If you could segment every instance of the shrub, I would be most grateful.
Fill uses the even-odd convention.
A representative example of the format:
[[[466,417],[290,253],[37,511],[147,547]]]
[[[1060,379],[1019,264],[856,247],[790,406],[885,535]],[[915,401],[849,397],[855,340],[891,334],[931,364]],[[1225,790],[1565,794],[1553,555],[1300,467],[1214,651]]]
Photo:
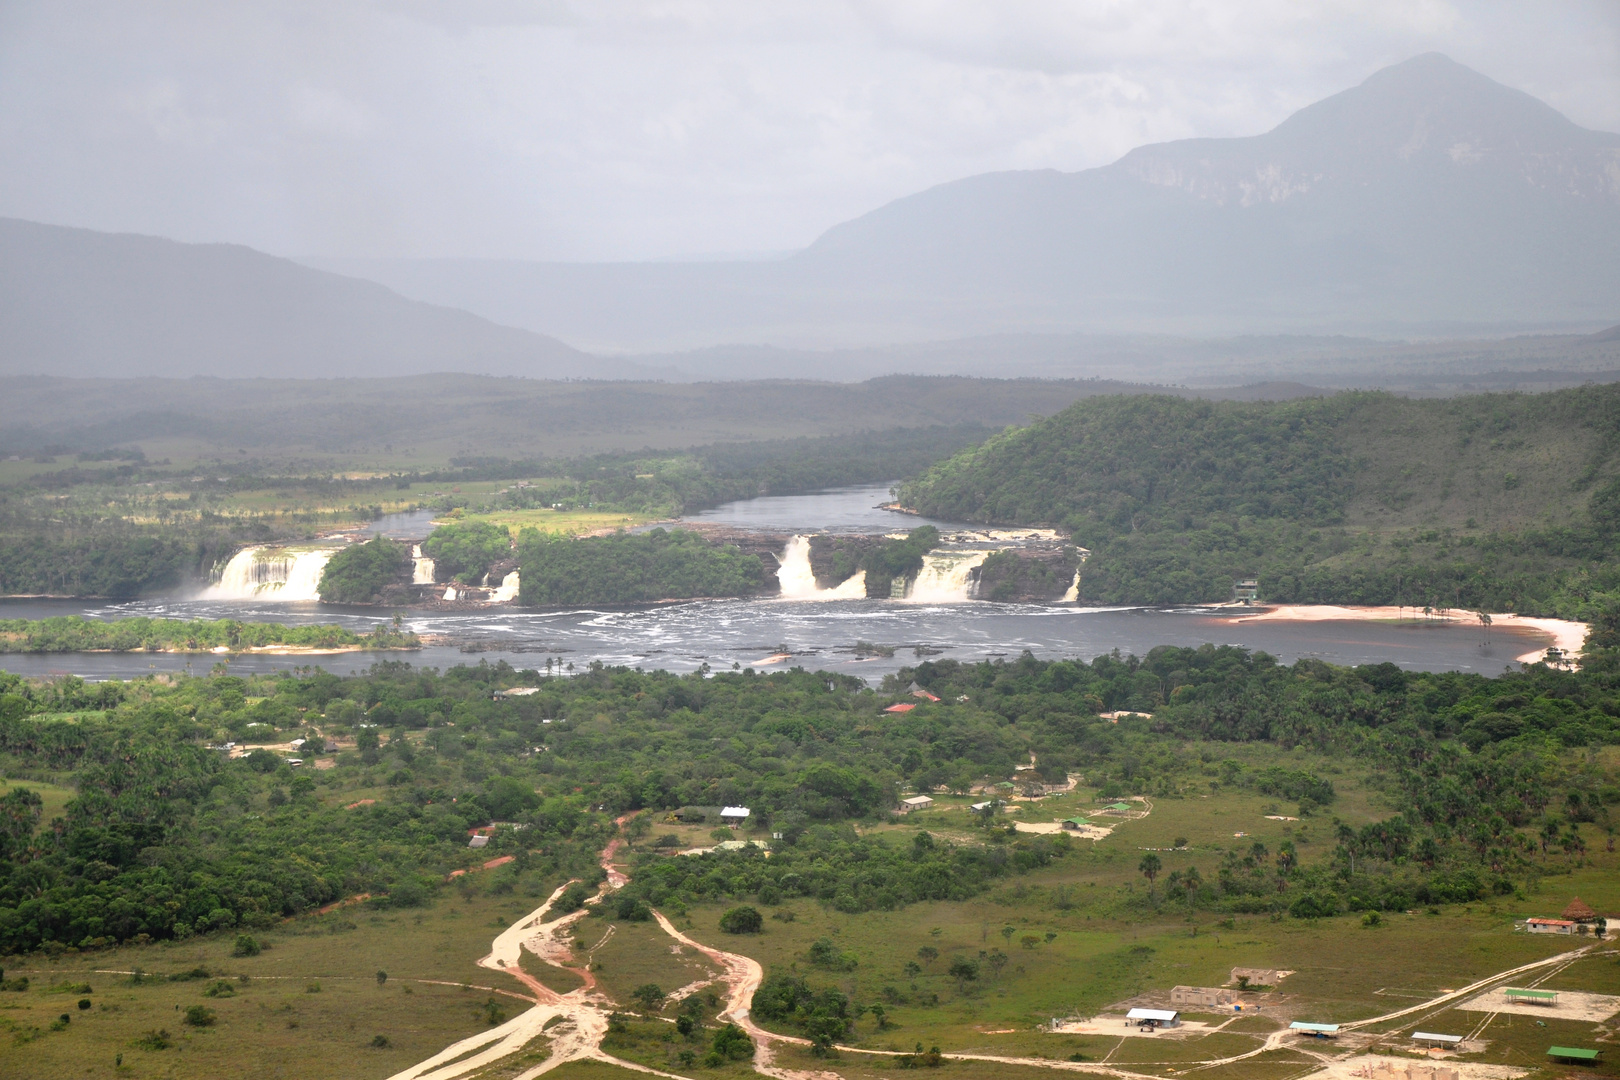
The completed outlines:
[[[166,1029],[153,1029],[148,1031],[134,1041],[134,1045],[138,1048],[150,1051],[159,1051],[169,1048],[173,1045],[172,1037]]]
[[[719,926],[722,931],[731,934],[760,933],[763,928],[763,918],[759,911],[753,907],[744,905],[730,909],[721,916]]]
[[[195,1027],[209,1027],[215,1025],[217,1021],[217,1015],[213,1010],[201,1005],[193,1005],[186,1008],[184,1012],[184,1021],[187,1025]]]
[[[742,1029],[734,1024],[728,1023],[714,1034],[711,1052],[723,1061],[739,1061],[746,1060],[752,1056],[754,1047],[752,1041]]]
[[[236,937],[231,955],[238,957],[249,957],[259,955],[262,947],[256,939],[249,935],[241,934]]]

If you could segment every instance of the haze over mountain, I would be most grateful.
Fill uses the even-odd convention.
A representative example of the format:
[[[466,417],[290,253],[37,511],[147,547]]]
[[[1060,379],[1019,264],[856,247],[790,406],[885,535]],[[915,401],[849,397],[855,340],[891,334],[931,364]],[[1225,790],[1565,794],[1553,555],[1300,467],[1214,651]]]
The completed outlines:
[[[1167,332],[1197,334],[1298,332],[1449,333],[1596,325],[1620,315],[1620,135],[1582,129],[1549,106],[1437,54],[1426,54],[1378,72],[1354,88],[1302,109],[1268,133],[1248,138],[1187,140],[1141,147],[1111,165],[1072,174],[1048,170],[984,174],[929,189],[830,229],[806,250],[773,263],[556,264],[462,260],[319,260],[313,264],[371,278],[418,299],[459,306],[497,321],[553,334],[587,349],[663,350],[749,341],[785,345],[853,345],[1018,331]]]
[[[380,285],[311,268],[236,245],[194,245],[145,236],[103,233],[0,218],[0,374],[326,377],[398,375],[451,370],[542,378],[619,378],[657,375],[632,363],[593,357],[533,331],[496,325],[477,315],[405,298]]]

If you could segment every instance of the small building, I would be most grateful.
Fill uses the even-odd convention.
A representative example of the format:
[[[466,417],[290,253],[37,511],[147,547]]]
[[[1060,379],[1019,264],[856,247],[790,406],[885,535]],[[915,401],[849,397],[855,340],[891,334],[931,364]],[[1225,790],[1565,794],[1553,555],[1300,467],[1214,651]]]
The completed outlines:
[[[905,813],[931,808],[934,804],[934,800],[930,797],[925,795],[918,795],[900,800],[898,812]]]
[[[1152,719],[1153,714],[1149,713],[1131,710],[1119,710],[1099,714],[1099,718],[1115,723],[1122,719],[1136,718],[1141,719]]]
[[[722,824],[734,826],[742,824],[751,814],[750,808],[739,806],[727,806],[721,808],[720,817]]]
[[[917,707],[915,703],[907,702],[901,702],[886,707],[883,711],[886,713],[903,713],[911,711]]]
[[[1133,808],[1130,804],[1122,802],[1117,802],[1103,807],[1097,812],[1117,814],[1131,811]]]
[[[1171,992],[1171,1004],[1186,1006],[1194,1006],[1217,1007],[1231,1004],[1237,1000],[1237,996],[1233,991],[1226,989],[1189,986],[1181,985],[1173,988]]]
[[[1562,913],[1562,918],[1575,924],[1575,932],[1579,934],[1595,933],[1602,937],[1606,929],[1606,920],[1578,897],[1575,897]]]
[[[469,840],[468,847],[476,849],[486,847],[490,841],[490,837],[482,832],[473,836]]]
[[[1591,1049],[1553,1046],[1547,1050],[1547,1057],[1560,1061],[1594,1063],[1598,1060],[1600,1051]]]
[[[993,805],[993,801],[983,801],[977,803],[971,804],[969,808],[972,812],[978,813],[982,813],[988,810]]]
[[[1127,1014],[1127,1022],[1137,1023],[1139,1027],[1172,1027],[1180,1025],[1179,1012],[1172,1010],[1167,1010],[1144,1008],[1131,1008]]]
[[[1415,1031],[1411,1037],[1414,1041],[1433,1048],[1456,1049],[1463,1041],[1464,1036],[1420,1031]]]
[[[510,698],[518,698],[536,694],[540,691],[540,687],[515,687],[507,689],[493,691],[492,700],[504,700]]]
[[[1329,1039],[1336,1038],[1341,1026],[1335,1024],[1325,1024],[1297,1021],[1290,1023],[1290,1030],[1315,1038]]]
[[[1573,920],[1538,917],[1531,917],[1526,920],[1526,930],[1531,933],[1554,934],[1562,934],[1567,935],[1576,933],[1576,924]]]
[[[1090,827],[1092,823],[1087,819],[1080,817],[1065,819],[1060,823],[1062,829],[1069,830],[1078,830],[1086,827]]]
[[[1511,1003],[1535,1004],[1549,1007],[1556,1007],[1558,1003],[1559,992],[1546,990],[1519,988],[1505,988],[1503,992],[1506,1000]]]
[[[923,699],[932,702],[939,702],[941,699],[914,681],[908,686],[908,692],[911,696]]]

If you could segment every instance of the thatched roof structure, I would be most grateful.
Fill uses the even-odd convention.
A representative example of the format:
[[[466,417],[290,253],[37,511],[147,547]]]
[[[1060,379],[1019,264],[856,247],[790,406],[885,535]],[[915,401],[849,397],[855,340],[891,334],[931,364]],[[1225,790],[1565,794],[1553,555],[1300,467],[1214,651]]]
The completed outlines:
[[[1597,917],[1596,912],[1576,896],[1563,912],[1562,918],[1578,922],[1593,920]]]

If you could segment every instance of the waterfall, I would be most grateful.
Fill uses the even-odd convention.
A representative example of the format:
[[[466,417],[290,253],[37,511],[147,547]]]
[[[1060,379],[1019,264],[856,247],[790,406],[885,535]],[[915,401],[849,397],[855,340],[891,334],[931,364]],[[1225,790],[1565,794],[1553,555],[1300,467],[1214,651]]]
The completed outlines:
[[[506,574],[499,586],[492,591],[489,601],[493,603],[506,603],[513,602],[517,599],[520,586],[519,571],[514,570]]]
[[[810,561],[810,540],[807,536],[797,535],[790,539],[781,557],[778,573],[782,598],[798,600],[832,600],[865,598],[865,570],[859,571],[848,579],[834,587],[825,589],[818,587]]]
[[[454,586],[452,585],[448,587],[443,595],[442,599],[446,601],[454,601],[458,599],[458,593]]]
[[[218,583],[204,591],[202,598],[213,600],[270,600],[288,602],[318,601],[318,587],[323,571],[336,549],[295,550],[277,547],[249,547],[236,553],[227,564]]]
[[[967,551],[933,550],[924,555],[922,567],[906,595],[907,601],[919,603],[951,603],[971,600],[975,584],[973,573],[990,555],[990,551]]]
[[[1078,595],[1080,582],[1081,570],[1077,566],[1073,580],[1061,599],[1062,602],[1078,602]]]
[[[413,574],[412,585],[429,585],[434,584],[435,564],[434,559],[422,556],[421,544],[415,544],[412,552],[413,564]]]

